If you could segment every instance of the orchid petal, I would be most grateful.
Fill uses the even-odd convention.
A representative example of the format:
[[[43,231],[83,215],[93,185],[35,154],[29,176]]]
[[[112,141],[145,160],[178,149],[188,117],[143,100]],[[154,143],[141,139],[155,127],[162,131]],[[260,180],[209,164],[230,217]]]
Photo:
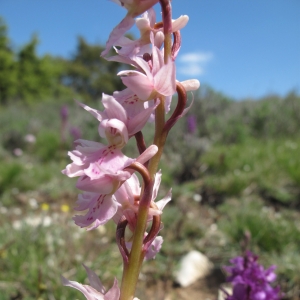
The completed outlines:
[[[68,280],[62,276],[61,275],[61,279],[64,286],[68,286],[76,289],[82,293],[86,298],[88,300],[104,300],[104,296],[103,294],[98,292],[93,288],[87,285],[83,285],[78,283],[78,282]]]
[[[176,91],[175,67],[174,61],[173,63],[171,59],[169,59],[167,64],[162,67],[155,76],[155,88],[161,95],[168,96],[173,95]]]
[[[180,30],[184,27],[185,27],[189,20],[189,17],[187,15],[183,15],[181,16],[175,20],[172,20],[172,32],[174,32]]]
[[[167,203],[171,201],[172,193],[172,191],[171,188],[164,198],[156,202],[156,204],[159,210],[162,211]]]
[[[125,109],[122,106],[114,97],[107,95],[103,93],[102,100],[103,105],[105,108],[105,112],[107,116],[107,118],[111,119],[114,118],[118,119],[124,123],[127,121],[127,117]]]
[[[153,202],[156,198],[158,193],[158,191],[161,181],[162,174],[160,169],[155,175],[154,184],[152,196],[152,200]]]
[[[157,152],[158,151],[158,147],[155,145],[151,145],[135,160],[137,161],[142,164],[143,164],[153,157]]]
[[[77,103],[87,111],[93,115],[97,120],[101,122],[104,116],[103,117],[103,112],[99,111],[95,109],[93,109],[90,107],[82,103],[78,102]]]
[[[92,287],[98,291],[104,294],[105,292],[105,290],[102,284],[102,283],[99,278],[95,273],[94,271],[93,271],[85,265],[83,264],[84,267],[87,273],[91,287]]]
[[[86,227],[90,225],[96,221],[94,225],[89,228],[89,230],[93,229],[107,222],[114,216],[116,212],[118,207],[117,202],[112,199],[112,195],[108,195],[100,194],[91,204],[90,202],[89,211],[84,215],[77,215],[73,217],[73,219],[78,226],[82,227]]]
[[[102,57],[106,55],[117,40],[121,37],[134,25],[135,21],[132,16],[131,17],[128,13],[123,20],[114,28],[110,35],[108,40],[106,44],[106,48],[105,49],[101,54]]]
[[[135,117],[128,121],[128,131],[130,135],[132,135],[136,133],[142,129],[144,127],[150,116],[154,111],[157,107],[159,105],[160,101],[157,101],[155,105],[153,106],[151,106],[143,110],[138,114],[134,116]]]
[[[147,250],[145,257],[146,260],[153,259],[154,259],[156,255],[160,250],[162,246],[163,240],[164,239],[160,236],[157,236],[151,244]]]
[[[121,77],[122,82],[136,94],[140,99],[145,101],[149,99],[154,89],[153,83],[149,79],[147,76],[139,72],[136,72],[133,76],[123,77]]]
[[[116,278],[114,279],[114,283],[111,289],[105,294],[104,299],[105,300],[118,300],[120,297],[120,290],[118,286],[118,282]]]
[[[196,79],[190,79],[185,81],[179,82],[182,84],[186,91],[192,91],[197,90],[200,86],[200,82]]]

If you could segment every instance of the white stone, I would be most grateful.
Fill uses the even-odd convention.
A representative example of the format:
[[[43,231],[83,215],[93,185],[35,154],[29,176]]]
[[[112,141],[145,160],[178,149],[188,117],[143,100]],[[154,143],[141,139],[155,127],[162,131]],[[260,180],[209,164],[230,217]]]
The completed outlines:
[[[193,196],[193,200],[196,202],[201,202],[202,200],[202,196],[199,194],[194,194]]]
[[[186,287],[197,281],[198,279],[203,278],[209,274],[213,267],[212,262],[203,254],[197,251],[191,251],[181,259],[178,270],[175,275],[176,282],[178,282],[182,287]]]

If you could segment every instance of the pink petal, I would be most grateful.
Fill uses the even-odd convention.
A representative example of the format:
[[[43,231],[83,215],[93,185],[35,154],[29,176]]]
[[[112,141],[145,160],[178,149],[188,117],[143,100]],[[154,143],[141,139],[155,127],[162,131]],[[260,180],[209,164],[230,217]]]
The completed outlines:
[[[61,275],[61,280],[63,285],[66,286],[68,286],[76,289],[82,293],[86,298],[88,300],[104,300],[104,295],[101,293],[96,291],[96,290],[89,286],[80,284],[77,282],[68,280],[62,276]]]
[[[162,55],[160,51],[157,47],[153,47],[152,56],[153,57],[152,60],[153,61],[152,74],[157,74],[160,69],[164,66],[164,60]],[[153,35],[152,33],[151,35]]]
[[[155,76],[154,80],[155,82],[155,87],[156,91],[162,95],[166,96],[170,96],[174,94],[176,91],[175,67],[175,66],[174,62],[170,59],[169,59],[167,64],[162,67]]]
[[[124,123],[126,123],[127,119],[127,115],[125,110],[122,106],[114,97],[107,95],[103,93],[102,97],[102,101],[103,105],[105,108],[105,112],[107,116],[108,119],[110,119],[114,118],[119,120],[123,122]]]
[[[101,54],[102,57],[106,55],[114,44],[117,42],[120,37],[121,37],[134,25],[135,21],[132,16],[131,17],[128,13],[123,20],[114,28],[110,35],[108,40],[106,44],[106,48],[105,49]]]
[[[109,221],[115,215],[118,206],[116,201],[113,200],[111,195],[106,195],[102,194],[94,201],[90,204],[89,211],[85,214],[87,215],[77,215],[73,217],[73,219],[77,225],[81,227],[85,227],[89,226],[93,223],[95,222],[94,226],[89,227],[89,230],[93,229]]]
[[[79,166],[73,163],[72,163],[68,165],[67,164],[66,169],[62,170],[62,174],[63,174],[71,178],[84,175],[84,170]]]
[[[140,99],[145,101],[150,100],[149,98],[154,90],[154,86],[152,81],[144,74],[137,72],[133,73],[135,71],[132,71],[133,75],[125,77],[121,77],[123,83],[135,93]]]
[[[115,189],[119,187],[120,183],[126,180],[131,176],[130,172],[120,171],[113,175],[104,175],[101,177],[97,179],[92,180],[87,176],[81,176],[78,180],[76,186],[77,188],[81,190],[90,192],[108,194],[113,193]]]
[[[189,17],[187,15],[183,15],[181,16],[175,20],[172,20],[172,32],[174,32],[179,30],[186,26],[187,22],[189,21]]]
[[[170,110],[172,100],[172,96],[170,95],[171,96],[166,96],[165,99],[165,111],[167,114]]]
[[[93,115],[97,120],[101,122],[103,118],[103,112],[100,111],[92,108],[82,103],[78,102],[77,103],[87,111]]]
[[[160,169],[155,175],[154,184],[152,197],[152,201],[154,201],[156,199],[158,192],[161,181],[162,174]]]
[[[160,250],[162,246],[163,240],[164,239],[160,236],[157,236],[151,244],[147,250],[145,257],[146,260],[153,259],[154,259],[156,255]]]
[[[159,148],[155,145],[151,145],[135,160],[141,163],[142,164],[143,164],[149,160],[157,153],[158,149]]]
[[[91,203],[96,201],[100,196],[100,194],[96,193],[86,192],[82,194],[80,194],[78,195],[78,199],[76,202],[77,206],[74,209],[78,211],[83,211],[89,208],[90,204]]]
[[[136,57],[135,60],[138,65],[145,73],[148,78],[149,76],[149,79],[152,79],[153,78],[152,73],[149,66],[148,62],[146,62],[143,58],[139,57]]]
[[[114,96],[117,100],[117,101],[121,103],[124,108],[126,109],[127,115],[129,119],[130,120],[134,119],[136,115],[140,113],[140,112],[145,110],[144,109],[145,102],[139,99],[137,95],[131,90],[131,89],[127,88],[126,89],[122,91],[118,91],[114,92]],[[129,120],[128,125],[129,135],[133,134],[132,133],[132,126],[129,125],[130,121]],[[129,131],[129,127],[131,128]]]
[[[182,84],[186,91],[192,91],[197,90],[200,86],[200,82],[196,79],[190,79],[185,81],[179,82]]]
[[[136,133],[142,129],[144,127],[150,116],[154,111],[159,104],[161,102],[159,101],[158,100],[154,106],[151,106],[143,110],[138,114],[128,121],[128,129],[129,135],[132,135]]]
[[[83,264],[84,267],[87,273],[91,287],[92,287],[103,294],[105,293],[105,290],[102,284],[102,283],[97,275],[89,268],[85,265]]]
[[[120,296],[120,290],[118,286],[118,283],[115,277],[114,282],[114,283],[111,289],[105,294],[104,299],[105,300],[119,300]]]
[[[171,201],[172,193],[171,189],[170,189],[166,196],[162,199],[161,200],[156,202],[156,204],[159,210],[162,211],[167,203],[170,201]]]

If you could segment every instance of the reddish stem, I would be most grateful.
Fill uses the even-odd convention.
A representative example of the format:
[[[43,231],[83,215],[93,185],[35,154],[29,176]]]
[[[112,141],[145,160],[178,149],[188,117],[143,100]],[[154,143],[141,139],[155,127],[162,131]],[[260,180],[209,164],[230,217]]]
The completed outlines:
[[[142,154],[146,149],[146,145],[143,137],[143,133],[140,131],[135,134],[135,135],[137,146],[140,154]]]
[[[164,128],[164,132],[167,134],[181,116],[185,108],[187,100],[187,94],[184,87],[183,86],[180,82],[177,82],[176,85],[176,89],[178,96],[178,100],[177,105],[172,115],[169,119],[165,124]]]

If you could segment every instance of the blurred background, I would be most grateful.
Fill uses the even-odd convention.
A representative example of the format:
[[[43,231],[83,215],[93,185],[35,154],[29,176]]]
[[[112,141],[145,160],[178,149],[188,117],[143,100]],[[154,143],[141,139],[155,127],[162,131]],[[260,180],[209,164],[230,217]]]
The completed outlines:
[[[224,279],[221,268],[232,257],[241,253],[241,245],[246,231],[251,233],[250,249],[257,253],[265,266],[277,264],[278,281],[285,293],[285,299],[300,299],[300,220],[300,91],[300,2],[296,0],[285,1],[269,0],[237,1],[231,0],[173,1],[173,18],[186,14],[191,18],[188,24],[182,31],[182,47],[177,60],[177,79],[198,78],[202,86],[194,96],[194,105],[188,115],[177,123],[170,135],[161,164],[163,179],[160,196],[164,196],[169,189],[173,187],[173,199],[164,211],[163,248],[155,260],[144,264],[138,296],[153,299],[186,299],[193,292],[197,294],[204,290],[213,298]],[[114,224],[108,224],[88,233],[73,224],[72,217],[78,192],[74,187],[75,182],[60,173],[70,161],[66,152],[72,149],[74,140],[82,138],[101,142],[97,132],[97,121],[75,104],[74,98],[99,109],[102,92],[111,94],[116,90],[122,90],[123,86],[116,73],[127,66],[105,61],[99,57],[111,29],[125,16],[125,10],[111,2],[103,0],[80,1],[0,0],[0,299],[84,299],[75,291],[61,286],[60,275],[83,283],[86,277],[82,262],[93,268],[107,286],[111,285],[114,276],[120,279],[122,268],[114,238]],[[175,286],[173,274],[180,258],[190,250],[202,251],[214,264],[215,276],[183,290]],[[149,146],[154,130],[150,123],[145,129],[145,137]],[[129,156],[136,155],[134,140],[124,149]],[[139,32],[132,30],[130,35],[137,37]],[[159,6],[156,19],[160,20]]]

